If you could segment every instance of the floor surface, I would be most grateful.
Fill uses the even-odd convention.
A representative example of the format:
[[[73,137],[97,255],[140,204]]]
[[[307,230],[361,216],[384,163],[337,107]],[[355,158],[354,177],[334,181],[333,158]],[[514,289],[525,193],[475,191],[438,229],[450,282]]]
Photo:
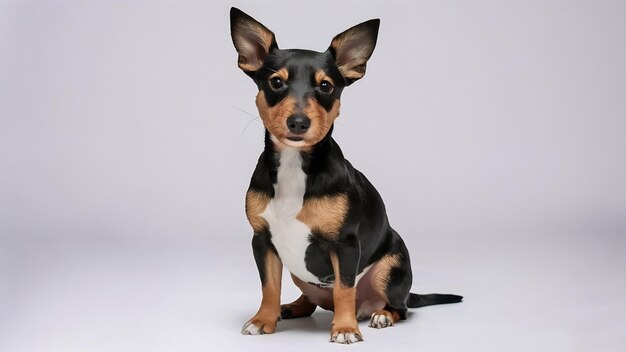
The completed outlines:
[[[319,310],[310,318],[279,322],[276,335],[242,336],[239,332],[243,323],[255,313],[260,297],[260,290],[247,238],[231,237],[232,242],[214,243],[197,241],[188,243],[46,244],[33,245],[13,243],[1,247],[0,260],[1,295],[0,350],[13,352],[60,351],[215,351],[215,347],[231,351],[258,350],[281,350],[318,351],[322,348],[345,348],[328,343],[331,313]],[[487,249],[483,243],[446,244],[433,240],[423,252],[412,250],[415,275],[414,292],[443,291],[465,295],[464,303],[411,310],[408,320],[386,329],[370,329],[364,321],[360,326],[366,341],[358,344],[360,350],[379,350],[394,346],[414,346],[426,351],[620,351],[626,341],[626,288],[623,278],[625,239],[612,236],[613,246],[595,240],[585,244],[544,240],[543,246],[532,245],[530,241],[491,243]],[[291,282],[284,281],[283,301],[296,298],[298,293]]]

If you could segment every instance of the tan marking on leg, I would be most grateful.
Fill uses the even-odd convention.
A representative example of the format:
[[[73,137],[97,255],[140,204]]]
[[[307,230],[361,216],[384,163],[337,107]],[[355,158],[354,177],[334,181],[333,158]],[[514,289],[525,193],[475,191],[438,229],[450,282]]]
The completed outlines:
[[[359,329],[356,317],[356,286],[350,287],[345,286],[341,280],[341,275],[338,257],[335,253],[331,253],[330,257],[335,277],[335,284],[333,290],[334,312],[333,325],[331,331],[331,341],[338,342],[336,338],[343,339],[340,335],[346,336],[353,333],[357,340],[362,340],[362,335]]]
[[[372,265],[365,275],[362,276],[357,285],[357,320],[370,319],[373,313],[378,310],[382,309],[388,304],[387,299],[381,295],[378,291],[374,289],[374,284],[380,263],[380,259]]]
[[[246,213],[248,220],[252,227],[255,233],[260,233],[265,229],[269,229],[269,224],[261,215],[265,210],[271,199],[270,196],[264,193],[252,190],[249,190],[246,195],[246,201],[245,205],[246,209]]]
[[[271,250],[267,252],[265,267],[266,267],[266,279],[265,283],[262,287],[262,300],[260,308],[254,317],[250,319],[247,325],[251,323],[262,329],[262,333],[274,333],[275,331],[277,322],[280,317],[280,298],[281,290],[282,268],[282,263],[279,257]]]
[[[304,201],[303,206],[296,218],[308,226],[314,231],[320,232],[324,236],[332,238],[337,236],[343,224],[348,212],[348,197],[346,193],[336,195],[311,198]]]
[[[400,257],[398,254],[384,255],[379,261],[376,266],[376,271],[374,274],[374,278],[372,283],[375,290],[377,292],[384,298],[387,303],[389,303],[386,291],[389,283],[390,275],[392,269],[400,265]]]

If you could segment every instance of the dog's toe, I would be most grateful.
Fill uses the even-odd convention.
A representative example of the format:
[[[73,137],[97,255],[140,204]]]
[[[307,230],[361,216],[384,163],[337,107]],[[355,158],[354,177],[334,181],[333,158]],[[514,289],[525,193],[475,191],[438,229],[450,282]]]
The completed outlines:
[[[283,307],[281,310],[281,318],[284,319],[290,319],[294,318],[293,310],[289,307]]]
[[[262,327],[258,326],[255,324],[251,322],[247,322],[243,327],[241,331],[242,336],[243,335],[260,335],[264,334]]]
[[[393,321],[385,314],[373,313],[369,325],[369,327],[376,328],[381,329],[379,328],[384,328],[389,327],[394,325]]]
[[[276,329],[276,325],[279,318],[273,314],[269,314],[261,315],[258,314],[251,319],[242,327],[241,332],[244,335],[257,335],[270,334],[274,333]]]
[[[263,334],[263,332],[262,328],[258,326],[251,322],[248,322],[243,326],[241,331],[242,335],[259,335]]]
[[[332,342],[342,344],[349,344],[363,341],[363,338],[360,332],[356,331],[354,332],[341,332],[333,334],[330,340],[330,342]]]

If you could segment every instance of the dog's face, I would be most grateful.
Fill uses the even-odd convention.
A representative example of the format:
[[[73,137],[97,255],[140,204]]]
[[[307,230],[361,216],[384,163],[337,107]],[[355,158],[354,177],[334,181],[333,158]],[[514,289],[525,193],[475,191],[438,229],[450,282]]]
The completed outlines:
[[[341,92],[345,84],[344,79],[335,65],[329,53],[322,53],[294,50],[274,50],[267,57],[263,66],[256,74],[259,90],[256,101],[260,116],[274,141],[295,147],[311,146],[320,141],[328,132],[334,121],[339,115],[340,98]]]
[[[327,135],[335,120],[339,116],[340,98],[343,88],[364,76],[367,61],[373,52],[376,42],[379,24],[379,20],[371,20],[355,26],[336,36],[327,51],[323,52],[296,49],[282,50],[278,48],[274,34],[260,23],[236,8],[231,8],[231,33],[234,45],[239,55],[238,64],[241,69],[254,80],[260,90],[255,100],[260,116],[272,139],[278,146],[285,145],[300,148],[312,147]]]

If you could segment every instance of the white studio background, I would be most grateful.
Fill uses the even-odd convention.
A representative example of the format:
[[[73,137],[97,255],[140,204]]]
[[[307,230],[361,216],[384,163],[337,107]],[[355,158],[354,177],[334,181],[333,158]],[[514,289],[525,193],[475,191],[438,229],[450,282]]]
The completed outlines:
[[[373,331],[362,324],[365,341],[359,348],[378,350],[392,343],[432,351],[481,350],[619,351],[626,342],[626,285],[623,280],[626,258],[626,1],[259,2],[39,1],[30,2],[0,2],[0,351],[208,351],[214,349],[326,349],[332,315],[319,311],[312,318],[280,323],[275,336],[240,337],[239,327],[255,313],[261,294],[250,246],[251,233],[243,212],[244,193],[262,146],[263,127],[255,118],[255,85],[238,68],[229,32],[228,11],[234,4],[275,31],[279,47],[325,50],[334,34],[369,18],[382,18],[379,40],[365,78],[343,91],[341,116],[333,133],[348,159],[370,179],[384,197],[392,225],[403,236],[412,254],[416,292],[444,291],[466,295],[464,304],[420,309],[389,331]],[[285,281],[283,300],[295,299],[297,291]]]

